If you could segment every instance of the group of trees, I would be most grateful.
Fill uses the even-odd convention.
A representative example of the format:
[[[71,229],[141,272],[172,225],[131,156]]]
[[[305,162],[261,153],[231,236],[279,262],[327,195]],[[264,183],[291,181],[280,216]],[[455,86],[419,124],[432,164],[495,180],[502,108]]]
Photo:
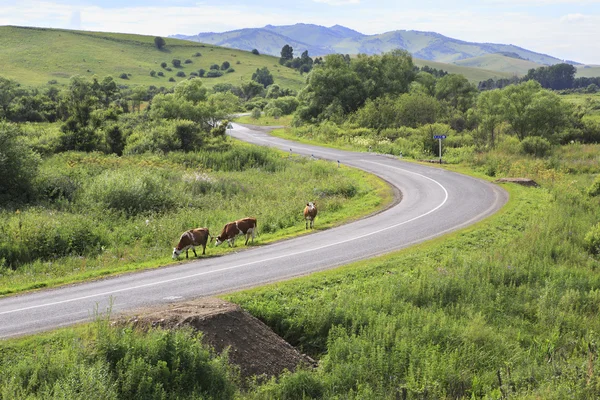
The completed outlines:
[[[485,90],[500,89],[510,85],[516,84],[532,80],[538,82],[543,88],[555,90],[578,89],[586,89],[587,92],[593,93],[597,91],[600,86],[600,77],[591,78],[585,77],[574,78],[577,71],[573,65],[565,63],[561,63],[550,66],[544,66],[530,69],[526,75],[522,77],[514,76],[510,78],[489,79],[478,83],[478,90]]]
[[[279,60],[280,64],[290,68],[296,69],[302,73],[307,73],[311,71],[313,67],[313,64],[318,64],[323,60],[319,58],[313,60],[308,54],[308,50],[303,51],[301,55],[302,56],[294,58],[293,49],[290,45],[287,44],[283,46],[281,52],[281,56]]]
[[[387,54],[371,56],[363,55],[350,59],[340,54],[327,56],[323,64],[315,67],[308,77],[306,86],[298,95],[299,104],[294,120],[295,125],[331,123],[347,126],[348,129],[365,128],[375,133],[386,131],[386,137],[395,138],[403,134],[393,134],[394,130],[443,124],[455,132],[468,132],[469,137],[483,145],[495,146],[500,131],[515,135],[521,142],[529,137],[537,137],[554,144],[574,139],[582,141],[596,141],[600,139],[600,127],[591,122],[583,121],[577,108],[563,101],[558,94],[546,89],[535,79],[525,80],[521,83],[508,85],[500,90],[489,90],[481,92],[462,75],[414,68],[411,55],[403,51],[395,51]],[[562,87],[569,82],[570,68],[555,67],[550,70],[554,84]]]

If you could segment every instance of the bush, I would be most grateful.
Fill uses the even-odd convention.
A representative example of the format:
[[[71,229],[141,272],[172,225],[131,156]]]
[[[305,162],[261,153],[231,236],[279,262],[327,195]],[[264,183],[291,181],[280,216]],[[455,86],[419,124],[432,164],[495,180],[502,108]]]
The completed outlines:
[[[219,65],[215,64],[212,64],[209,69],[212,70],[218,70],[220,69]]]
[[[224,61],[221,66],[220,69],[225,71],[226,70],[230,68],[230,63],[228,61]]]
[[[235,72],[235,69],[233,68],[228,68],[226,72],[227,73],[231,73]]]
[[[206,72],[204,69],[200,69],[198,70],[198,74],[200,77],[204,77],[204,76]]]
[[[172,68],[168,67],[167,66],[166,71],[171,72],[172,70]]]
[[[251,118],[255,119],[259,119],[261,116],[261,110],[257,107],[256,107],[252,109],[251,114]]]
[[[1,122],[0,124],[0,204],[4,205],[8,203],[18,203],[32,200],[34,191],[33,185],[33,181],[37,174],[40,161],[40,157],[27,146],[19,136],[21,132],[17,125]]]
[[[220,77],[223,75],[223,72],[216,70],[211,70],[206,73],[205,77],[209,78],[213,78]]]
[[[278,119],[280,118],[282,114],[282,110],[280,108],[276,107],[272,107],[265,111],[268,116],[275,118],[273,119]]]
[[[122,79],[128,79],[128,74],[126,73],[121,73],[119,77]]]
[[[178,71],[176,75],[178,77],[185,77],[186,75],[184,71]]]
[[[600,175],[597,175],[591,186],[587,189],[587,192],[589,196],[595,197],[600,195]]]
[[[132,168],[116,171],[106,171],[91,181],[84,187],[80,202],[88,207],[101,211],[106,209],[124,213],[127,217],[143,213],[167,211],[175,206],[174,194],[170,187],[172,177],[143,169],[137,170]]]
[[[186,64],[191,64],[192,62],[192,60],[191,59],[187,59],[183,62]]]
[[[591,254],[597,255],[600,254],[600,223],[598,223],[588,231],[584,238],[584,242],[586,250]]]
[[[170,77],[169,80],[169,82],[176,82],[176,80],[172,77]]]
[[[256,49],[254,49],[250,52],[255,55],[260,55],[259,51]]]
[[[201,53],[199,52],[197,52],[192,56],[196,57],[200,57],[201,55]]]
[[[173,67],[178,68],[182,67],[181,66],[181,60],[177,59],[173,59],[172,62]]]
[[[150,76],[153,77],[157,76],[156,75],[156,71],[155,70],[151,70],[150,72]]]
[[[163,62],[159,65],[163,68],[166,68],[167,67],[167,63],[165,62]]]
[[[521,148],[523,153],[531,155],[537,157],[543,157],[549,153],[551,149],[551,145],[549,141],[543,138],[536,136],[531,136],[524,139],[521,143]]]
[[[50,85],[53,85],[58,83],[57,80],[53,79],[51,81],[50,79],[47,83]]]
[[[164,77],[164,73],[161,71],[160,71],[156,74],[159,75],[157,76]]]

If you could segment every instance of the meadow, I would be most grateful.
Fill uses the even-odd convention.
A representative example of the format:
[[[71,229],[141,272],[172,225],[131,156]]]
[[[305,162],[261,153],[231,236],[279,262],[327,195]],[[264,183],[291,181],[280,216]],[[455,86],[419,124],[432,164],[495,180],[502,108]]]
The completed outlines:
[[[252,215],[258,219],[258,245],[305,232],[302,211],[307,201],[318,201],[321,211],[316,229],[325,229],[346,220],[360,217],[386,205],[392,198],[389,188],[380,180],[360,171],[336,166],[324,161],[314,161],[240,143],[232,140],[227,149],[222,151],[208,150],[184,153],[174,152],[164,156],[150,154],[120,157],[98,153],[66,152],[53,155],[43,160],[35,185],[40,198],[37,202],[19,209],[5,209],[0,212],[0,295],[67,283],[172,263],[171,252],[183,231],[197,227],[208,227],[215,236],[226,222]],[[230,251],[225,245],[215,249],[212,244],[207,247],[207,257]]]
[[[297,71],[279,65],[277,57],[266,55],[255,55],[249,52],[165,37],[166,45],[161,51],[154,45],[154,36],[21,27],[1,26],[0,35],[3,39],[3,45],[0,49],[0,70],[3,77],[16,80],[25,86],[36,87],[52,82],[58,85],[66,85],[72,76],[77,75],[86,78],[112,76],[120,85],[170,87],[202,69],[208,72],[214,63],[220,67],[226,61],[234,71],[228,73],[224,70],[222,76],[214,78],[200,78],[208,89],[218,83],[230,83],[238,86],[245,81],[250,81],[253,73],[259,68],[267,67],[273,75],[275,82],[280,86],[297,90],[302,86],[304,79]],[[172,63],[173,58],[181,61],[180,67],[174,67]],[[160,66],[164,61],[169,70]],[[149,74],[155,70],[155,77]],[[124,73],[126,78],[119,78]]]

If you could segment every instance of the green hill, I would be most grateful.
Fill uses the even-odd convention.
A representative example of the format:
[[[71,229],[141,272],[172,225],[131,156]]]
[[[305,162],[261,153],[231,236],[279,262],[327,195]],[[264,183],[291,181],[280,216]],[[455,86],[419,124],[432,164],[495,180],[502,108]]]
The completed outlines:
[[[510,78],[513,74],[509,72],[500,72],[476,67],[462,66],[458,65],[413,58],[414,64],[420,67],[427,65],[429,67],[443,70],[449,73],[464,75],[469,81],[476,84],[482,81],[490,79],[506,78]]]
[[[257,55],[244,51],[170,38],[166,38],[166,46],[162,51],[155,48],[153,36],[22,27],[0,26],[0,35],[2,42],[0,49],[0,76],[13,79],[26,86],[38,86],[54,80],[59,84],[66,84],[71,76],[97,77],[112,76],[120,84],[133,86],[137,85],[172,86],[177,82],[168,82],[172,76],[178,82],[200,69],[208,70],[212,64],[220,65],[227,60],[235,71],[216,78],[202,78],[207,88],[219,83],[237,84],[249,80],[257,68],[267,67],[273,75],[275,83],[287,88],[298,89],[303,85],[304,79],[297,71],[278,65],[278,58],[267,55]],[[164,77],[150,77],[151,70],[164,72]],[[173,68],[171,62],[174,58],[181,60],[181,68]],[[161,68],[161,62],[166,62],[172,71]],[[176,77],[178,71],[183,71],[186,77]],[[128,79],[118,78],[123,74],[128,74]],[[189,59],[192,63],[184,63]]]
[[[455,64],[462,66],[478,68],[495,71],[519,75],[526,75],[529,69],[542,67],[543,65],[532,62],[528,60],[513,57],[509,57],[501,54],[490,54],[481,56],[455,61]]]

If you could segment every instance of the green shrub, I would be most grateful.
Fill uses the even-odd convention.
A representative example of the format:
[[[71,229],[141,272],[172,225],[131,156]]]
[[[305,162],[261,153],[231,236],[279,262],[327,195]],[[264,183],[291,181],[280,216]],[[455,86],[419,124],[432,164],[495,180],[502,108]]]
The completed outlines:
[[[595,197],[600,195],[600,175],[597,175],[592,184],[588,187],[587,192],[589,196]]]
[[[178,68],[182,67],[181,66],[181,60],[177,59],[173,59],[172,62],[173,67]]]
[[[521,149],[523,153],[537,157],[544,157],[549,153],[551,149],[551,145],[549,141],[543,138],[536,136],[530,136],[521,141]]]
[[[174,77],[170,77],[168,81],[171,82],[176,82],[175,78]]]
[[[132,216],[143,213],[160,212],[172,209],[176,203],[175,195],[171,189],[172,177],[158,174],[154,171],[130,168],[116,171],[108,170],[91,181],[83,188],[81,202],[85,205],[100,210],[106,209],[121,212],[128,216]]]
[[[185,77],[186,75],[184,71],[178,71],[176,74],[177,77]]]
[[[586,249],[589,253],[597,255],[600,254],[600,222],[590,229],[585,236],[584,241]]]
[[[186,64],[191,64],[192,62],[192,60],[191,59],[187,59],[183,62]]]
[[[211,70],[207,72],[206,71],[205,77],[209,78],[213,78],[220,77],[223,75],[223,72],[216,70]]]
[[[162,68],[166,68],[167,67],[167,63],[165,62],[161,62],[161,64],[160,64]]]
[[[40,157],[29,148],[20,136],[21,132],[17,125],[0,122],[0,206],[10,203],[19,203],[33,200],[34,189],[33,182],[37,174],[38,168],[40,161]]]
[[[159,76],[163,77],[164,76],[164,72],[160,71],[156,74]]]
[[[259,119],[261,116],[261,110],[257,107],[256,107],[252,109],[250,117],[254,119]]]
[[[150,72],[150,76],[153,77],[157,76],[156,75],[156,71],[155,70],[151,70]]]
[[[129,79],[128,76],[128,74],[126,73],[121,73],[119,77],[122,79]]]
[[[8,266],[15,268],[22,264],[38,260],[50,261],[56,258],[71,255],[93,255],[100,252],[102,246],[106,244],[103,234],[96,224],[88,216],[37,209],[30,209],[30,210],[9,215],[2,215],[3,223],[2,234],[0,238],[0,260],[4,259]]]

